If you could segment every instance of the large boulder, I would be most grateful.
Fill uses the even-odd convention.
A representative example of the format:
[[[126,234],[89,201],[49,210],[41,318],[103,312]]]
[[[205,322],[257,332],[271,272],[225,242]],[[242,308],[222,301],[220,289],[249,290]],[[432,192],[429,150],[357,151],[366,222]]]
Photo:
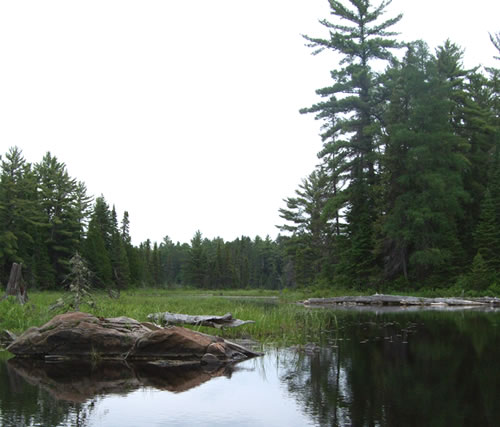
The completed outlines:
[[[55,316],[52,320],[40,327],[31,327],[20,336],[6,349],[11,353],[22,356],[50,356],[87,357],[102,355],[113,357],[124,355],[131,349],[137,338],[150,331],[155,326],[143,324],[133,319],[125,317],[113,318],[98,318],[89,314],[80,312],[73,312]]]
[[[188,329],[181,327],[174,326],[149,332],[138,338],[128,357],[134,358],[149,359],[163,359],[191,361],[200,361],[206,364],[223,362],[222,363],[241,360],[258,355],[258,354],[221,338],[204,334]]]
[[[43,326],[30,328],[12,343],[6,350],[18,356],[50,359],[59,358],[127,359],[156,360],[173,360],[184,363],[218,364],[242,360],[260,354],[220,338],[204,334],[180,327],[162,328],[150,323],[142,323],[128,317],[108,318],[99,318],[82,312],[73,312],[56,316]]]

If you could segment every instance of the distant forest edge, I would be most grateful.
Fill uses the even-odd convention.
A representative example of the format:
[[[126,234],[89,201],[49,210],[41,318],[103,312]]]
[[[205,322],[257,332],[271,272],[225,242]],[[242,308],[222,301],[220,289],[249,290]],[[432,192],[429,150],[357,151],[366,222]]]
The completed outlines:
[[[174,243],[166,236],[160,244],[147,240],[138,246],[131,244],[129,213],[125,211],[122,218],[118,220],[115,207],[110,208],[103,195],[94,199],[88,195],[85,184],[70,177],[64,164],[48,152],[41,161],[33,165],[26,162],[19,148],[13,147],[3,157],[1,163],[0,196],[0,218],[1,224],[0,245],[1,283],[6,283],[12,262],[23,262],[25,279],[38,289],[55,289],[60,288],[69,272],[69,261],[76,252],[80,253],[93,273],[93,286],[102,288],[115,287],[123,289],[133,286],[187,285],[210,289],[255,287],[273,289],[280,288],[283,272],[284,252],[283,245],[270,239],[242,237],[228,243],[219,238],[213,240],[203,239],[200,231],[196,232],[190,243]]]
[[[69,177],[65,164],[48,152],[39,163],[31,164],[24,159],[21,149],[13,146],[1,159],[0,198],[0,283],[5,284],[13,261],[25,264],[25,279],[37,289],[55,289],[63,287],[71,257],[78,251],[92,269],[94,286],[126,288],[134,286],[191,286],[208,289],[249,288],[352,288],[368,292],[384,290],[440,290],[500,294],[500,69],[493,67],[464,69],[462,49],[448,40],[432,54],[424,41],[398,43],[389,28],[402,19],[401,15],[381,22],[388,0],[374,6],[369,0],[330,1],[331,20],[320,21],[327,29],[328,39],[304,36],[315,53],[332,50],[343,57],[338,68],[331,70],[332,86],[317,90],[320,102],[300,112],[314,114],[322,123],[323,148],[318,155],[319,163],[279,211],[283,222],[277,239],[244,236],[229,243],[219,238],[208,240],[198,230],[190,243],[173,243],[167,236],[159,243],[148,240],[135,247],[131,242],[128,211],[119,219],[103,196],[94,199],[88,195],[85,184]],[[500,33],[490,34],[491,45],[500,53]],[[385,71],[377,72],[372,64],[385,63]]]

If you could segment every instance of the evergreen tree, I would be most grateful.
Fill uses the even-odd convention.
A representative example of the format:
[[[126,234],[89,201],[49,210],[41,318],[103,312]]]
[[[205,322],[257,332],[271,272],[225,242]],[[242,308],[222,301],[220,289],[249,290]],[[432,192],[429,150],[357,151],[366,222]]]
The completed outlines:
[[[36,181],[32,172],[31,165],[26,162],[19,148],[13,147],[5,154],[5,160],[1,160],[0,192],[0,281],[6,281],[12,262],[24,263],[30,270],[32,256],[35,250],[35,242],[34,237],[39,216],[36,201],[37,196]]]
[[[69,262],[79,246],[82,232],[81,215],[77,201],[78,187],[76,180],[70,177],[64,163],[58,161],[56,157],[47,152],[40,163],[35,164],[35,172],[38,182],[38,198],[37,202],[40,210],[41,219],[39,225],[39,232],[47,247],[47,251],[51,266],[56,275],[56,280],[61,283],[69,272]]]
[[[128,265],[129,279],[130,284],[138,284],[141,279],[140,263],[139,258],[138,249],[132,245],[130,234],[130,220],[128,211],[124,211],[121,224],[120,230],[120,234],[121,240],[123,244]]]
[[[88,223],[91,211],[92,201],[93,203],[93,197],[88,195],[86,185],[82,182],[78,182],[75,189],[75,199],[73,212],[74,218],[75,223],[78,224],[77,231],[77,238],[79,242],[79,246],[81,245],[84,239],[85,235],[85,231],[88,227]]]
[[[130,229],[130,222],[129,215],[128,211],[124,211],[124,212],[121,224],[121,228],[120,230],[122,239],[125,244],[131,244]]]
[[[112,232],[111,243],[111,263],[113,271],[113,278],[117,286],[122,289],[128,287],[130,280],[130,270],[125,243],[119,230],[117,216],[115,206],[113,206],[111,214],[111,228]]]
[[[103,196],[101,196],[96,199],[88,228],[87,237],[85,244],[85,257],[89,263],[89,268],[95,273],[96,285],[103,287],[111,286],[113,275],[113,270],[110,253],[111,243],[111,220],[108,206]]]
[[[159,286],[161,284],[160,267],[161,267],[159,249],[158,244],[155,242],[153,246],[151,265],[152,265],[152,270],[153,282],[155,286]]]
[[[500,274],[500,260],[499,256],[500,252],[500,227],[499,216],[500,212],[496,208],[490,190],[488,189],[485,194],[481,207],[481,213],[475,233],[474,247],[481,256],[482,260],[487,266],[490,271],[495,271]]]
[[[139,262],[141,274],[140,283],[144,286],[150,286],[154,284],[153,269],[153,259],[151,243],[150,239],[147,239],[146,241],[140,244],[139,251]]]
[[[390,278],[401,274],[419,281],[440,277],[444,281],[446,274],[451,274],[460,257],[461,249],[458,240],[457,220],[463,215],[462,205],[467,196],[463,188],[462,175],[468,163],[463,153],[464,140],[454,133],[451,100],[451,87],[439,72],[437,59],[431,56],[424,43],[417,43],[409,48],[402,64],[395,64],[386,76],[391,92],[390,105],[386,116],[387,128],[386,148],[383,163],[385,195],[385,214],[382,218],[383,249],[386,273]]]
[[[295,266],[295,277],[299,285],[307,285],[320,278],[326,265],[335,261],[329,257],[329,250],[333,243],[333,232],[332,227],[325,212],[326,205],[332,196],[329,177],[321,167],[311,173],[308,178],[303,181],[296,193],[297,197],[284,199],[288,208],[279,209],[280,215],[287,223],[279,227],[280,231],[292,233],[286,241],[285,247]]]
[[[463,181],[465,191],[470,195],[464,206],[465,214],[459,222],[459,237],[470,261],[475,254],[474,246],[469,244],[473,239],[474,229],[479,219],[481,202],[484,196],[489,179],[489,173],[493,160],[492,155],[496,150],[496,135],[495,116],[491,107],[494,95],[485,76],[477,72],[470,72],[465,83],[465,94],[461,126],[459,126],[458,134],[466,141],[470,147],[466,154],[469,163],[466,168]]]
[[[471,266],[471,270],[467,277],[467,288],[471,290],[478,291],[483,291],[487,289],[491,285],[492,285],[495,279],[495,275],[488,264],[484,259],[479,251],[474,258]]]
[[[200,231],[198,230],[193,237],[191,241],[191,246],[189,254],[189,258],[187,268],[187,273],[189,284],[199,287],[206,287],[207,281],[207,256],[203,246],[202,235]]]
[[[216,252],[214,261],[212,269],[213,271],[211,283],[212,283],[212,288],[224,288],[223,278],[224,262],[223,257],[223,253],[224,241],[221,239],[216,239]]]
[[[329,164],[329,171],[335,186],[346,188],[336,196],[342,200],[343,206],[338,207],[347,209],[347,229],[350,245],[346,247],[342,259],[344,266],[343,271],[348,274],[350,282],[365,283],[373,273],[372,268],[374,264],[374,244],[373,225],[377,217],[376,198],[378,159],[378,150],[380,143],[380,106],[384,103],[380,96],[378,75],[372,70],[372,61],[385,61],[391,58],[391,50],[400,46],[392,37],[396,34],[387,30],[402,19],[402,15],[381,22],[380,19],[391,1],[383,1],[377,6],[373,6],[369,0],[360,0],[338,1],[330,0],[331,15],[335,18],[334,23],[324,19],[320,23],[329,30],[330,37],[326,39],[306,37],[310,46],[316,49],[315,54],[326,49],[339,53],[342,57],[340,68],[331,72],[334,83],[330,86],[316,92],[326,100],[301,111],[317,113],[316,118],[325,121],[323,136],[324,146],[321,155]],[[354,270],[346,267],[357,265],[358,261],[363,263]]]
[[[233,259],[234,259],[233,253],[231,247],[232,245],[228,242],[224,245],[223,254],[222,282],[224,288],[234,288],[235,266]]]
[[[168,285],[180,284],[182,280],[181,275],[181,267],[183,263],[183,258],[182,249],[179,244],[175,245],[169,237],[165,236],[158,249],[159,253],[160,277],[161,282]]]

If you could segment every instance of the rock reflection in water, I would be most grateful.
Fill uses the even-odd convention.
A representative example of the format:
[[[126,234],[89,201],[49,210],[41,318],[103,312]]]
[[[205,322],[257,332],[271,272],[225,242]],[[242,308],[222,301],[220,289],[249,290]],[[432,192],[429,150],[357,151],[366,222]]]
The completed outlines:
[[[43,388],[58,400],[81,403],[97,396],[113,394],[123,395],[144,387],[151,387],[172,392],[184,392],[200,385],[216,377],[223,376],[230,377],[234,369],[232,365],[214,368],[208,366],[194,365],[183,365],[175,366],[162,362],[141,362],[127,363],[119,361],[101,361],[97,364],[86,361],[70,361],[51,363],[35,359],[14,358],[7,362],[9,371],[13,371],[29,383]]]

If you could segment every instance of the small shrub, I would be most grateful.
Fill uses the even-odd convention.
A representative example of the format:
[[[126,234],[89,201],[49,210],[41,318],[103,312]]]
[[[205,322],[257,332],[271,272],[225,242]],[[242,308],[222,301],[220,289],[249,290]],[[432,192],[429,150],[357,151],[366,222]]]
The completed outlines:
[[[72,309],[79,312],[80,305],[85,304],[92,308],[96,305],[93,297],[91,293],[91,282],[92,274],[82,257],[81,257],[78,252],[69,261],[71,270],[66,279],[68,286],[69,293],[58,299],[49,309],[64,308],[66,311]]]

